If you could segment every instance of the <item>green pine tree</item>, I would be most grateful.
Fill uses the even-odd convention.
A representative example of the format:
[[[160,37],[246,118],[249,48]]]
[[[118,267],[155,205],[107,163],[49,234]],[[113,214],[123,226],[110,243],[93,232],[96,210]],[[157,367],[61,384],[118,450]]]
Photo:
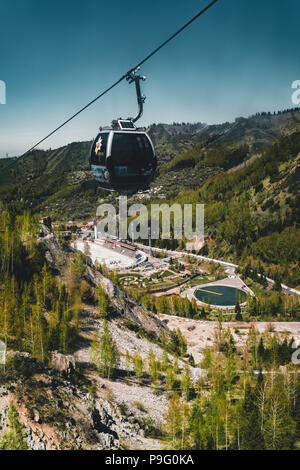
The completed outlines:
[[[9,431],[3,435],[0,444],[0,450],[27,450],[29,449],[25,439],[24,428],[19,419],[19,415],[13,403],[10,403],[8,414]]]
[[[113,377],[114,370],[118,362],[118,351],[110,333],[107,321],[108,320],[104,319],[101,334],[99,339],[96,331],[94,334],[91,345],[91,355],[92,359],[96,365],[99,373],[102,377],[109,378]]]

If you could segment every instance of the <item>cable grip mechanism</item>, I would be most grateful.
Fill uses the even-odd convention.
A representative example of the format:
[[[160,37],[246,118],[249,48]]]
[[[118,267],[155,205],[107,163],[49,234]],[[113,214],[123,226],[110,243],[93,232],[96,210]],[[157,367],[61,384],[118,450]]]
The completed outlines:
[[[138,75],[137,72],[139,72],[140,68],[140,67],[135,68],[137,69],[132,70],[126,75],[126,79],[129,84],[135,82],[136,91],[139,110],[137,115],[133,118],[127,118],[130,120],[134,123],[140,119],[143,113],[143,106],[145,102],[146,98],[146,96],[142,94],[141,89],[140,82],[146,80],[145,76]]]

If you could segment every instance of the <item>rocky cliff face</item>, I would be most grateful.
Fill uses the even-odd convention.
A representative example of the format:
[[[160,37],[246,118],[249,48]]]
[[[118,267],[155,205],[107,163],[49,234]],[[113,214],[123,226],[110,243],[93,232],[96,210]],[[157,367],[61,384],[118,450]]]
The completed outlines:
[[[33,450],[82,449],[119,449],[126,442],[134,447],[145,445],[144,432],[138,420],[132,411],[126,411],[126,415],[120,413],[118,407],[111,398],[107,399],[100,396],[108,393],[104,383],[99,384],[100,389],[103,393],[92,397],[90,393],[73,383],[71,376],[65,376],[50,369],[28,380],[23,377],[9,384],[9,392],[5,384],[0,390],[0,435],[8,430],[8,409],[10,402],[14,403],[23,425],[28,447]]]

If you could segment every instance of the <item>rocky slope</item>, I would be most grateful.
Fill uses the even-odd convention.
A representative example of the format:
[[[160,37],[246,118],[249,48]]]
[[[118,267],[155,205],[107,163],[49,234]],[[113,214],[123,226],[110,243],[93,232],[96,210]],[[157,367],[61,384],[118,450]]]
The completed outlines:
[[[159,318],[148,312],[93,268],[91,264],[87,264],[84,276],[92,287],[101,282],[110,300],[109,327],[119,352],[118,374],[115,380],[104,379],[99,376],[91,360],[90,353],[90,345],[94,331],[101,329],[103,320],[99,317],[97,308],[91,305],[82,305],[80,337],[73,354],[67,357],[57,352],[53,353],[51,364],[46,367],[39,364],[26,353],[18,352],[8,354],[8,362],[14,361],[15,366],[13,371],[0,381],[0,437],[7,429],[7,415],[9,403],[14,403],[26,430],[26,439],[29,447],[36,450],[53,449],[107,449],[130,448],[156,449],[161,447],[161,443],[158,439],[167,405],[168,393],[159,388],[153,389],[146,376],[138,381],[132,372],[125,372],[125,355],[127,350],[132,357],[138,351],[146,364],[149,351],[151,347],[158,358],[162,356],[163,350],[160,340],[161,332],[168,336],[169,330]],[[46,250],[49,267],[55,268],[60,277],[64,277],[63,268],[66,259],[72,254],[60,248],[55,237],[47,227],[41,226],[40,242]]]

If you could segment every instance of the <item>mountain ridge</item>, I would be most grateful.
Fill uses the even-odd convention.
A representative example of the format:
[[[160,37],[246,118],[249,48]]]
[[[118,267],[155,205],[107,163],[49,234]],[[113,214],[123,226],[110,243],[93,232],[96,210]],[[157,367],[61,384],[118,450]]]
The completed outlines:
[[[232,123],[227,122],[222,124],[208,125],[201,123],[192,123],[154,124],[150,126],[149,133],[156,148],[158,159],[158,172],[151,188],[160,188],[159,193],[170,199],[179,192],[200,187],[210,178],[244,164],[254,156],[258,157],[270,146],[283,136],[300,130],[300,123],[294,117],[300,115],[299,110],[287,110],[275,114],[263,113],[247,118],[238,118]],[[6,159],[0,161],[0,199],[20,209],[29,208],[34,212],[51,215],[55,219],[63,220],[70,219],[86,219],[92,217],[99,201],[112,197],[102,191],[92,177],[89,167],[89,156],[91,141],[82,141],[69,144],[53,150],[36,150],[12,162]]]

